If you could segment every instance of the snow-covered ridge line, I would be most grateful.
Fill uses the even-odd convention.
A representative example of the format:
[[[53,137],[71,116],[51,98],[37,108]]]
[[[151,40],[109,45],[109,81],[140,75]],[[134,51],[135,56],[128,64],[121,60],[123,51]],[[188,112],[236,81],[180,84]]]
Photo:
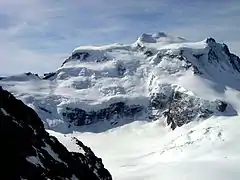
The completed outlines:
[[[116,44],[101,46],[84,46],[76,48],[69,57],[63,63],[61,67],[54,72],[47,74],[43,77],[35,79],[35,77],[30,74],[26,80],[21,82],[16,78],[3,78],[0,83],[14,93],[37,111],[39,115],[45,122],[46,128],[55,128],[58,126],[65,129],[73,125],[82,125],[95,123],[99,121],[106,121],[114,125],[119,124],[124,119],[129,122],[139,119],[151,120],[166,116],[166,122],[174,127],[195,120],[207,118],[211,116],[237,116],[239,112],[240,107],[237,94],[240,89],[240,59],[236,55],[232,54],[225,44],[218,43],[212,38],[208,38],[200,42],[190,42],[182,38],[167,35],[166,33],[161,32],[154,34],[144,34],[137,39],[137,41],[130,45]],[[185,119],[181,123],[179,119]]]

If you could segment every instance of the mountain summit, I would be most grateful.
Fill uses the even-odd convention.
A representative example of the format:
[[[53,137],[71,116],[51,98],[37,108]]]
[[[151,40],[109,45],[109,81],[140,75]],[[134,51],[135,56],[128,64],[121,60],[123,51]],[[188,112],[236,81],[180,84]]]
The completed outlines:
[[[150,34],[144,33],[138,38],[136,42],[139,43],[157,43],[161,42],[170,43],[176,42],[174,43],[181,42],[187,41],[183,38],[179,37],[175,37],[167,34],[163,32],[158,32],[156,33]]]

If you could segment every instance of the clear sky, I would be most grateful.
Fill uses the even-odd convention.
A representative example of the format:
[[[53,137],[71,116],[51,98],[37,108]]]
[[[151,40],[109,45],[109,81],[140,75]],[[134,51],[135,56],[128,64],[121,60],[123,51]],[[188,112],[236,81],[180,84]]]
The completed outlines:
[[[74,48],[81,45],[106,44],[117,42],[122,43],[133,43],[143,32],[150,33],[160,31],[173,35],[183,37],[190,40],[202,40],[209,36],[213,37],[218,41],[227,43],[231,50],[240,56],[240,0],[0,0],[0,75],[7,75],[30,71],[40,73],[54,71],[71,52]]]

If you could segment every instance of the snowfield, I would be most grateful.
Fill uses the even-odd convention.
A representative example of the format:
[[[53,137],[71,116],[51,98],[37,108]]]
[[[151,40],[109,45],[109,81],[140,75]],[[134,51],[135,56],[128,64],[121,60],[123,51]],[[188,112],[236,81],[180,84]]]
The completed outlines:
[[[239,125],[240,127],[240,120],[238,116],[237,118],[212,118],[202,122],[196,122],[188,124],[173,131],[163,125],[162,120],[151,122],[136,122],[116,128],[100,133],[95,133],[95,129],[106,125],[102,124],[87,127],[83,127],[71,133],[65,134],[49,130],[50,134],[56,136],[70,151],[78,151],[76,146],[71,143],[71,137],[76,137],[92,148],[96,155],[102,158],[106,167],[112,174],[114,179],[119,180],[132,180],[136,179],[143,180],[147,179],[154,180],[190,180],[194,179],[199,180],[210,180],[214,179],[219,180],[238,180],[240,175],[239,166],[240,168],[240,144],[238,143],[240,136]]]
[[[183,38],[171,36],[161,32],[153,34],[143,34],[132,44],[127,45],[121,44],[114,44],[102,46],[82,46],[74,49],[70,57],[64,61],[61,67],[54,72],[39,76],[35,74],[29,73],[7,77],[0,77],[0,85],[15,95],[35,110],[43,121],[46,128],[50,134],[55,136],[71,151],[81,151],[71,142],[71,137],[76,137],[93,150],[97,156],[102,158],[104,164],[116,180],[236,180],[240,180],[240,146],[239,142],[240,136],[240,59],[235,55],[231,53],[226,45],[218,43],[212,38],[208,38],[200,42],[189,42]]]

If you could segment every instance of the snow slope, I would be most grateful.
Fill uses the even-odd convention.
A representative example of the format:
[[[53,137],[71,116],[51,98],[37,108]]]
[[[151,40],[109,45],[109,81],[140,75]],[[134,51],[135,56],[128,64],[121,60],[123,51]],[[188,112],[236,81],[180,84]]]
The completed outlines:
[[[71,137],[76,137],[92,148],[98,156],[102,157],[104,163],[106,167],[112,174],[114,179],[119,180],[132,180],[136,179],[143,180],[147,179],[154,180],[162,179],[165,180],[176,180],[174,179],[189,180],[193,179],[200,180],[210,180],[214,179],[221,180],[238,180],[240,175],[239,167],[240,163],[240,146],[237,142],[240,137],[239,127],[240,123],[240,118],[234,117],[225,119],[217,117],[198,123],[194,122],[181,127],[173,131],[163,125],[161,120],[149,123],[143,122],[136,122],[100,133],[92,133],[94,126],[83,127],[78,131],[64,135],[60,133],[49,130],[48,132],[57,137],[70,151],[77,151],[77,147],[72,145],[71,141]]]

